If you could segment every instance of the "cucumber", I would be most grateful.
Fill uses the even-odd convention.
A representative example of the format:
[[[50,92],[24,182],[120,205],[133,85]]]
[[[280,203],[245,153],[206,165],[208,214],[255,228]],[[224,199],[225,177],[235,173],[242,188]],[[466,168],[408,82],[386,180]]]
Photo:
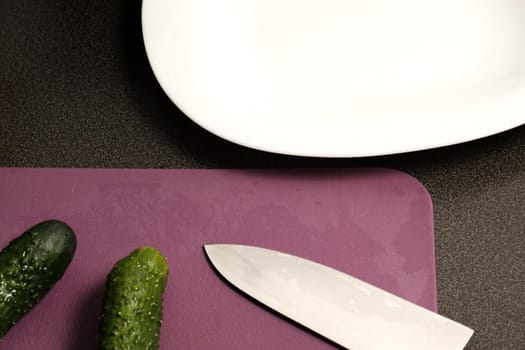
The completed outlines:
[[[9,243],[9,245],[0,252],[0,340],[15,323],[36,304],[40,301],[62,276],[72,260],[76,249],[76,236],[72,229],[66,224],[57,220],[48,220],[37,224]]]
[[[168,274],[168,266],[165,257],[156,249],[152,247],[144,247],[136,250],[115,264],[107,279],[101,317],[99,327],[97,345],[99,350],[113,350],[126,349],[149,350],[158,349],[162,317],[163,299],[163,293],[166,285]]]

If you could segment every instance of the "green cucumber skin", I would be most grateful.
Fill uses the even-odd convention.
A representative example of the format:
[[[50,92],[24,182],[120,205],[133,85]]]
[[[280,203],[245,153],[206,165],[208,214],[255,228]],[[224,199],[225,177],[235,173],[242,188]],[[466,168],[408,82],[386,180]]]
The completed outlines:
[[[63,275],[73,258],[76,248],[77,241],[74,231],[66,224],[57,220],[48,220],[39,223],[30,228],[21,235],[12,241],[0,253],[0,340],[14,324],[36,304],[40,301]]]
[[[154,350],[159,349],[159,341],[162,317],[163,295],[168,275],[168,266],[165,257],[161,255],[159,251],[152,247],[144,247],[136,250],[115,264],[107,279],[101,318],[99,323],[98,350]]]

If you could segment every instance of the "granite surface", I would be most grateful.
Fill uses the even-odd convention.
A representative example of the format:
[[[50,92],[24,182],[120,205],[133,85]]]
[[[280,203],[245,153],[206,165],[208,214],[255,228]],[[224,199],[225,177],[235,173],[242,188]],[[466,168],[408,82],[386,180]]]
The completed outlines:
[[[455,146],[401,155],[360,159],[314,159],[276,155],[243,148],[223,140],[198,127],[175,107],[162,92],[149,67],[143,47],[140,22],[140,1],[132,0],[51,1],[1,0],[0,5],[0,167],[116,167],[139,168],[292,168],[376,166],[396,168],[413,175],[427,187],[434,201],[439,305],[440,313],[473,327],[476,332],[467,349],[525,349],[525,126],[487,138]]]

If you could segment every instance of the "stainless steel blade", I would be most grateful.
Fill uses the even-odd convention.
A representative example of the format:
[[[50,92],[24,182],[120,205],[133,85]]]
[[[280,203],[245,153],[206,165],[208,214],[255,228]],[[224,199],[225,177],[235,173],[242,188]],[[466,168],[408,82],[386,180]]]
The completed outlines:
[[[249,246],[225,244],[205,245],[205,250],[215,268],[230,282],[239,289],[280,313],[344,347],[354,350],[460,350],[464,348],[473,333],[472,329],[437,314],[365,282],[323,265],[295,256],[267,249]]]

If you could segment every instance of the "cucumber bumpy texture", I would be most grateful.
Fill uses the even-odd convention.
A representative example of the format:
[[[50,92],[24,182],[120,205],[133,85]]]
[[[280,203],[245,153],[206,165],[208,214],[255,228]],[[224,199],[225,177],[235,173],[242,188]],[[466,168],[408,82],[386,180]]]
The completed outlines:
[[[166,285],[168,274],[168,266],[165,257],[156,249],[152,247],[144,247],[136,250],[115,264],[107,279],[101,317],[99,325],[98,350],[118,350],[123,349],[158,350],[162,317],[163,299],[163,293]]]
[[[30,228],[21,235],[12,241],[0,253],[0,339],[7,333],[16,322],[44,297],[61,278],[72,260],[76,249],[77,240],[74,232],[66,223],[56,220],[48,220],[39,223]]]

